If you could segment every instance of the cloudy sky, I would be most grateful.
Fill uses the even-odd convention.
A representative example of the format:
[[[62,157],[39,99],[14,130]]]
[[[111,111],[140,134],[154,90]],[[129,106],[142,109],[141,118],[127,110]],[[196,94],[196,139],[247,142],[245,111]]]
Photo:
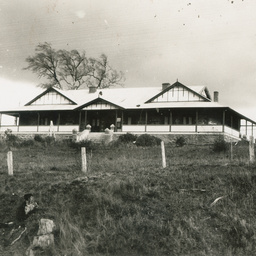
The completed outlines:
[[[0,0],[0,107],[7,106],[15,106],[28,100],[39,92],[36,86],[41,82],[36,75],[24,70],[26,57],[34,54],[34,50],[38,43],[46,42],[51,43],[53,48],[70,50],[74,49],[86,51],[88,57],[98,57],[102,52],[107,55],[113,67],[124,72],[126,77],[125,87],[146,86],[160,86],[164,82],[174,83],[177,79],[185,85],[206,85],[211,92],[219,91],[220,104],[227,105],[256,120],[256,0],[250,0],[119,0]]]

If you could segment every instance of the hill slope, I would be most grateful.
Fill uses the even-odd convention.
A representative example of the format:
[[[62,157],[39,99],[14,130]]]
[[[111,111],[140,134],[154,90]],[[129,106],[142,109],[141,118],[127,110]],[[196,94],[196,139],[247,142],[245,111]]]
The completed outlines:
[[[56,222],[58,229],[55,235],[56,246],[39,255],[252,255],[256,254],[255,243],[256,219],[255,214],[256,182],[255,167],[248,165],[247,146],[237,145],[234,149],[234,159],[231,164],[227,153],[214,154],[209,146],[194,147],[188,145],[181,147],[166,146],[167,168],[161,169],[161,147],[143,148],[132,145],[100,146],[87,150],[88,168],[86,175],[81,172],[80,151],[63,144],[50,145],[36,144],[29,147],[17,148],[13,150],[14,160],[14,177],[7,177],[5,161],[1,161],[0,170],[0,210],[0,215],[2,222],[12,221],[15,217],[15,210],[24,194],[30,192],[34,194],[41,208],[39,212],[27,220],[28,233],[12,246],[3,243],[8,236],[8,230],[2,235],[0,252],[4,255],[23,255],[37,229],[38,218],[49,217]],[[4,160],[6,152],[1,152],[0,157]]]

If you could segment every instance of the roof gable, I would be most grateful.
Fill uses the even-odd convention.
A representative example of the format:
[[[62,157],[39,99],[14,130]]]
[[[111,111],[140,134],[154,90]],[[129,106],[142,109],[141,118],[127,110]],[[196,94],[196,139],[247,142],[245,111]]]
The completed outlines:
[[[74,110],[101,110],[118,109],[123,109],[123,107],[117,105],[109,101],[99,97],[100,98],[97,98],[80,106]]]
[[[165,106],[170,105],[170,103],[197,102],[211,102],[210,94],[205,86],[186,86],[178,82],[177,82],[163,90],[160,88],[153,87],[127,88],[112,88],[102,89],[96,93],[91,93],[87,90],[74,90],[64,91],[54,88],[50,88],[44,91],[25,105],[27,108],[28,106],[41,109],[42,106],[55,108],[57,107],[61,108],[66,107],[76,110],[86,110],[121,109],[129,109],[147,107],[155,105],[165,104]]]
[[[208,90],[207,88],[203,86],[192,89],[194,87],[188,87],[184,85],[179,82],[175,82],[175,83],[163,90],[159,93],[147,101],[146,102],[146,103],[159,102],[184,102],[191,101],[195,102],[200,101],[211,101],[210,95]]]
[[[26,104],[25,105],[25,106],[34,105],[76,105],[76,103],[72,100],[59,91],[54,88],[49,88],[43,92]]]

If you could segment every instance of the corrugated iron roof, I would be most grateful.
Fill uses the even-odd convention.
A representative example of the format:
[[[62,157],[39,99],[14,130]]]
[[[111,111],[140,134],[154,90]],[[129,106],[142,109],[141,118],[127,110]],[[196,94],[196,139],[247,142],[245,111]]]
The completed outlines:
[[[162,89],[161,87],[133,87],[127,88],[111,88],[99,89],[93,93],[89,93],[89,89],[73,90],[62,90],[54,89],[77,104],[72,105],[60,105],[62,104],[56,105],[55,104],[49,105],[27,105],[11,109],[6,109],[0,112],[3,113],[16,113],[24,111],[46,111],[57,110],[61,111],[79,109],[79,106],[82,106],[89,102],[93,101],[99,98],[101,98],[125,109],[133,109],[174,108],[226,108],[231,110],[237,113],[242,117],[256,123],[243,115],[228,107],[212,101],[203,101],[195,102],[197,101],[185,102],[153,102],[145,103],[151,98],[160,93],[161,93]],[[205,86],[186,86],[190,89],[197,93],[202,95],[203,91],[208,90]],[[47,90],[45,90],[36,97],[37,99],[40,94],[43,94]],[[34,101],[32,99],[30,102]]]
[[[76,108],[86,103],[94,100],[99,97],[105,100],[113,103],[124,108],[136,108],[137,105],[145,106],[148,104],[144,104],[146,101],[162,91],[161,87],[137,87],[135,88],[113,88],[99,89],[93,93],[89,93],[89,90],[77,90],[61,91],[59,90],[62,94],[76,102],[78,106]],[[200,95],[205,88],[205,86],[187,86],[192,90]],[[170,104],[170,101],[165,103],[155,103],[160,105],[166,104],[166,106]],[[191,104],[196,105],[196,101]],[[99,95],[101,91],[102,95]],[[179,102],[174,102],[177,103]]]
[[[228,106],[224,106],[216,102],[202,101],[198,102],[194,102],[190,101],[192,102],[156,102],[143,104],[138,107],[141,108],[148,109],[153,108],[225,108]]]
[[[117,105],[122,105],[120,106],[125,107],[135,106],[138,104],[143,103],[149,98],[160,92],[162,88],[148,87],[149,88],[141,87],[135,88],[111,88],[99,89],[93,93],[89,93],[89,89],[61,91],[57,90],[67,97],[71,99],[76,102],[78,106],[84,104],[100,97]],[[103,95],[100,95],[100,91],[101,93]]]
[[[68,105],[36,105],[22,106],[20,107],[3,110],[1,110],[1,113],[10,113],[26,111],[43,111],[60,110],[72,110],[78,105],[72,105],[66,104]]]
[[[14,111],[30,111],[57,110],[70,110],[78,108],[81,106],[98,98],[101,98],[123,108],[128,109],[143,108],[147,108],[184,107],[203,107],[201,106],[210,107],[222,107],[214,102],[170,102],[144,103],[149,99],[160,93],[163,89],[160,87],[137,87],[133,88],[111,88],[99,89],[93,93],[89,93],[89,89],[73,90],[65,90],[53,89],[68,98],[77,104],[71,105],[31,105],[27,105],[8,110],[9,112]],[[187,86],[192,90],[199,94],[205,89],[205,86]],[[42,95],[45,91],[44,91],[38,95]],[[32,100],[29,102],[33,102],[33,98]]]

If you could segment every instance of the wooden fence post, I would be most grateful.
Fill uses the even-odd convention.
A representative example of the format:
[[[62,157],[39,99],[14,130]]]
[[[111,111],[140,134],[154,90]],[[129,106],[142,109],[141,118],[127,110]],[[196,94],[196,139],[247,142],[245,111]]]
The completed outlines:
[[[7,156],[8,173],[8,175],[12,176],[13,174],[13,158],[12,151],[8,151]]]
[[[255,161],[254,145],[254,137],[252,136],[250,136],[249,147],[249,153],[250,159],[250,163],[254,163]]]
[[[87,171],[87,167],[86,152],[86,148],[84,147],[81,148],[81,152],[82,166],[82,172],[86,173]]]
[[[230,145],[230,160],[233,161],[233,145],[232,140],[231,138]]]
[[[166,168],[166,164],[165,149],[164,143],[165,142],[161,141],[161,146],[162,160],[162,167],[165,168]]]

